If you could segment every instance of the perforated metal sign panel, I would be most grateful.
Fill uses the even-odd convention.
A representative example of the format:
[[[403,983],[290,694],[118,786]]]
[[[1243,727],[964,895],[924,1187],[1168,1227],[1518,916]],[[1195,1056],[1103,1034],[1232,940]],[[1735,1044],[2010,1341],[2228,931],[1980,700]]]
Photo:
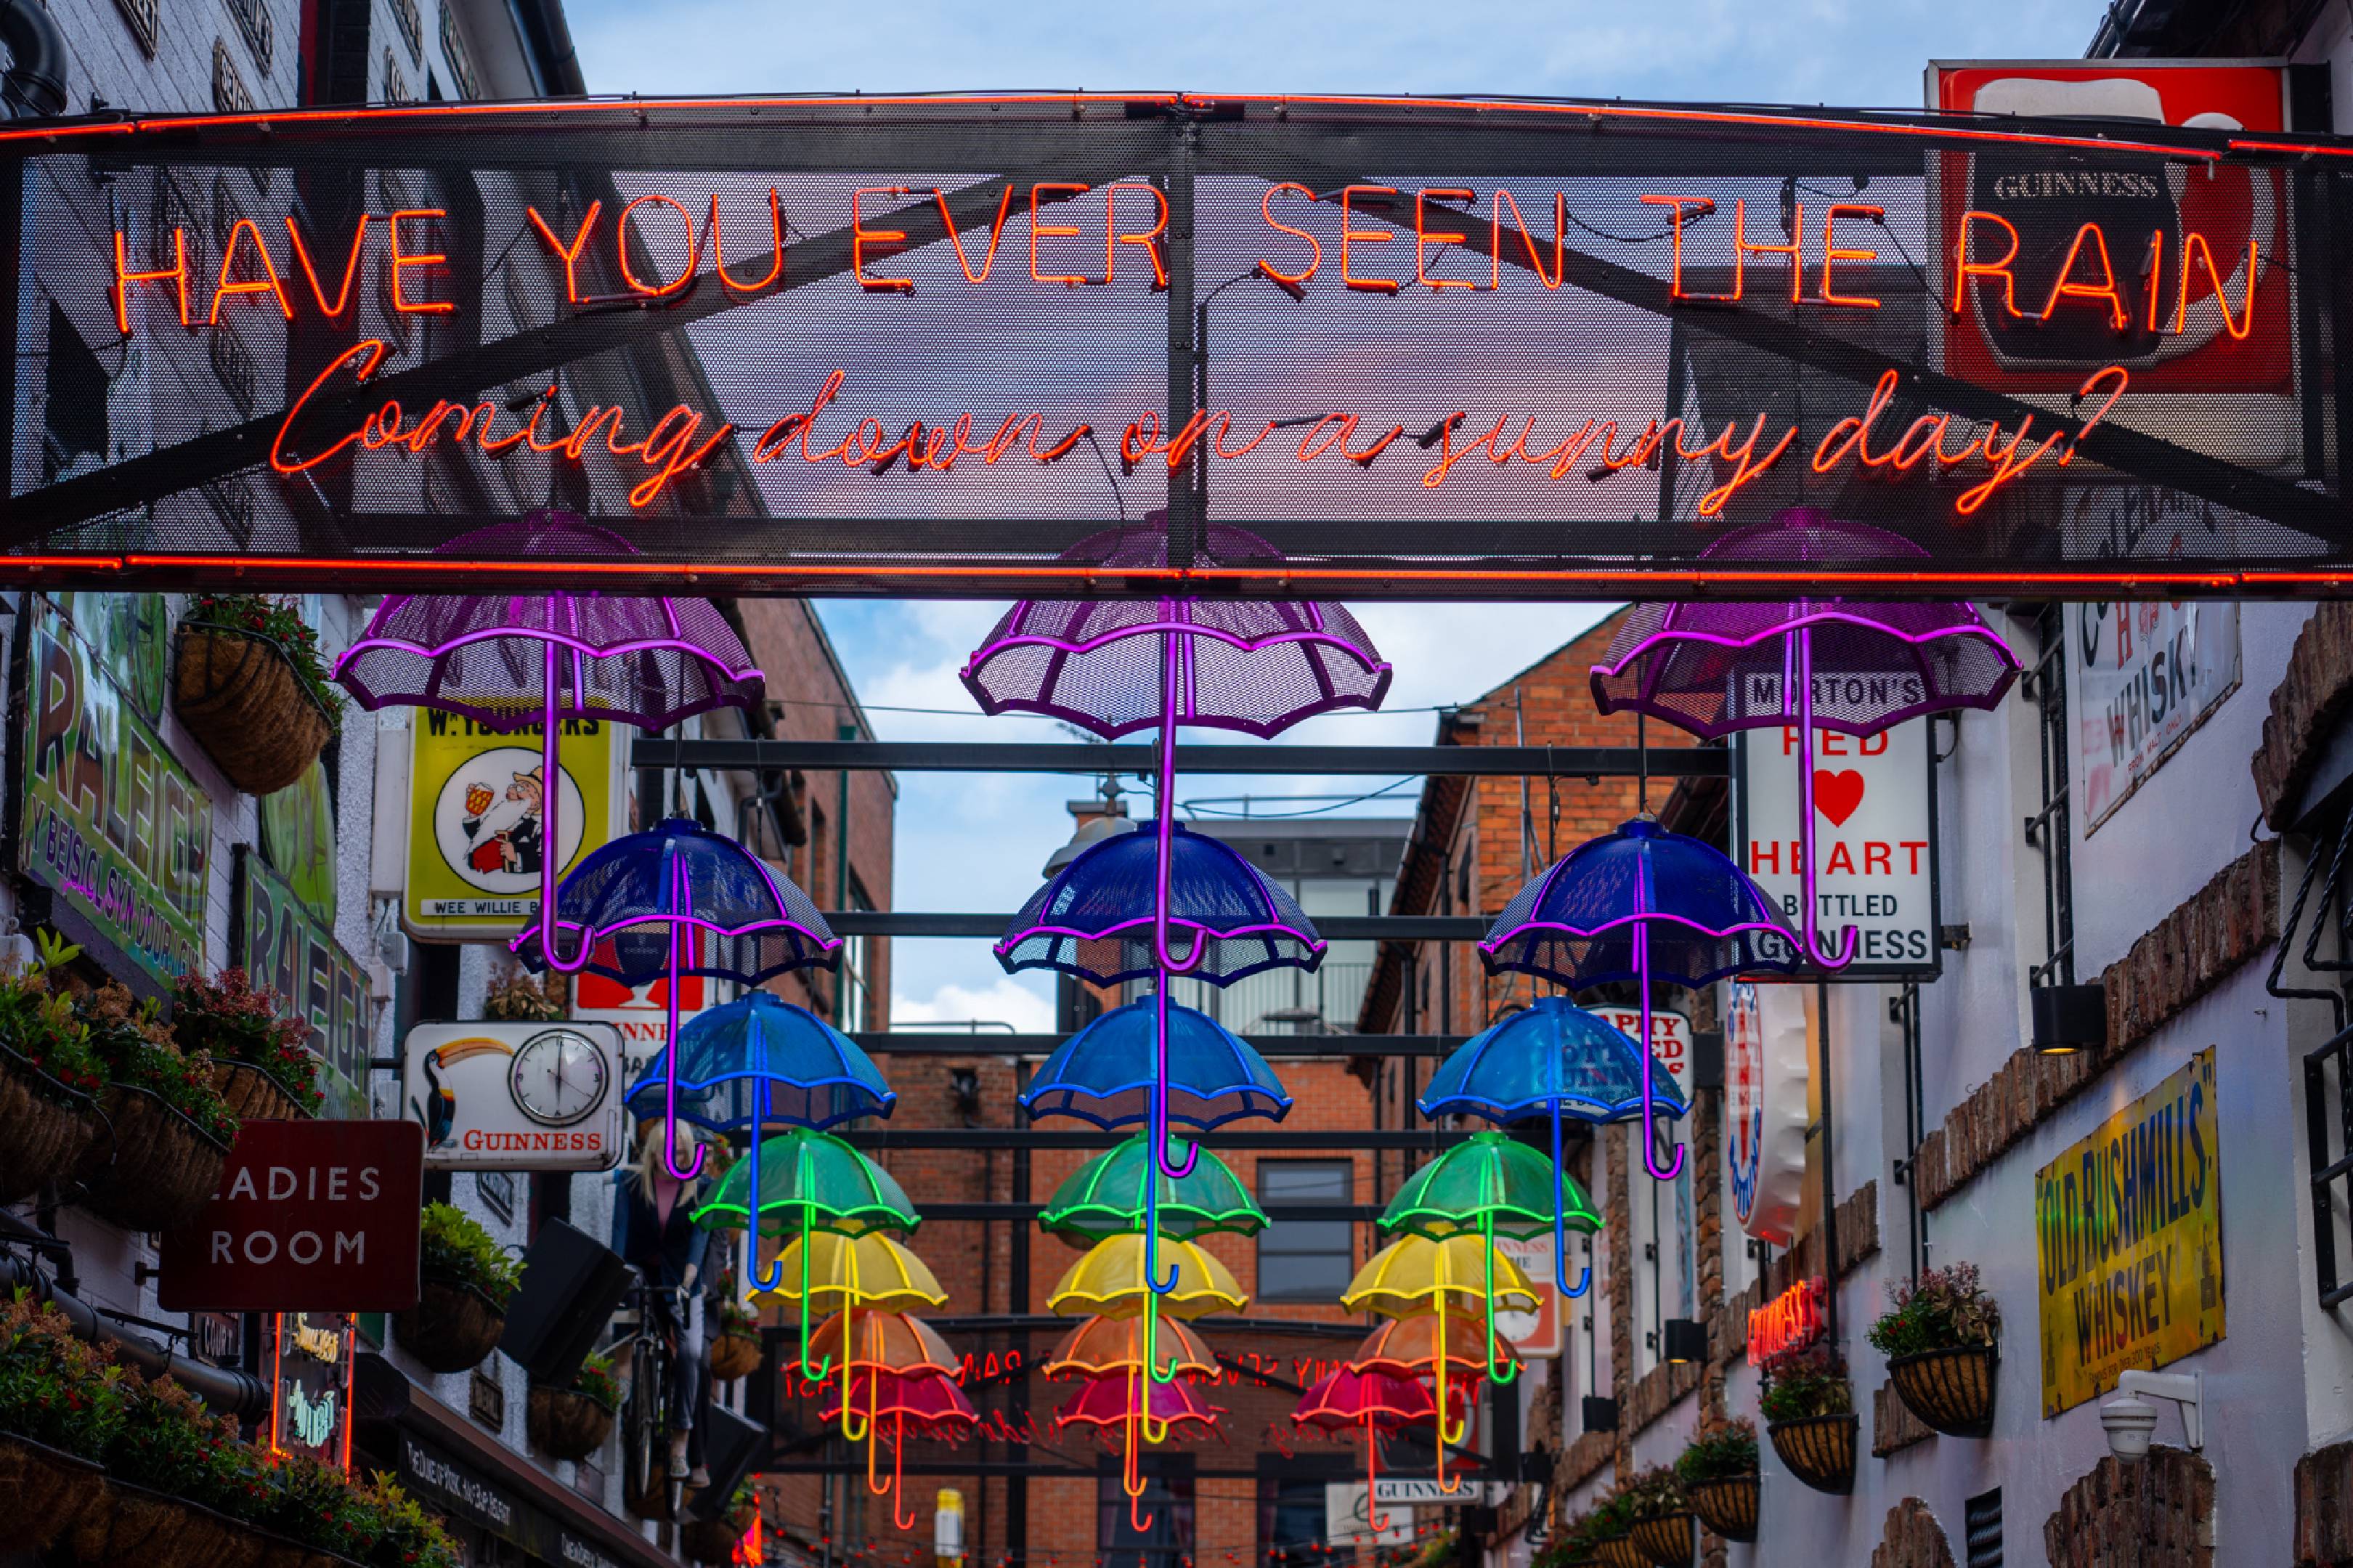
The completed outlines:
[[[2353,562],[2340,485],[2345,142],[2109,121],[1427,100],[1057,97],[491,103],[71,123],[0,132],[0,176],[15,187],[14,388],[0,574],[16,581],[384,587],[565,574],[647,588],[1007,595],[1307,591],[1324,597],[1777,595],[1833,576],[1851,592],[2078,595],[2332,592]],[[1710,557],[1724,534],[1799,506],[1875,525],[1906,544],[1841,562]],[[590,561],[449,545],[472,530],[551,506],[583,515],[626,543]],[[1124,522],[1160,530],[1167,546],[1140,564],[1073,547]]]

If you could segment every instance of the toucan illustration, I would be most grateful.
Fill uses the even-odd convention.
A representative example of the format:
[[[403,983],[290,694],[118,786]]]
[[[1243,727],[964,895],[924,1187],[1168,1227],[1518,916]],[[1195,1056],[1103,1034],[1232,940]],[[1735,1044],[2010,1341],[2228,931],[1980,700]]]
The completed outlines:
[[[456,1118],[456,1095],[451,1089],[442,1084],[438,1070],[477,1055],[491,1054],[512,1057],[514,1049],[501,1041],[476,1037],[451,1041],[426,1053],[420,1065],[428,1088],[423,1105],[415,1097],[410,1100],[410,1112],[427,1131],[427,1149],[440,1148],[449,1142]]]

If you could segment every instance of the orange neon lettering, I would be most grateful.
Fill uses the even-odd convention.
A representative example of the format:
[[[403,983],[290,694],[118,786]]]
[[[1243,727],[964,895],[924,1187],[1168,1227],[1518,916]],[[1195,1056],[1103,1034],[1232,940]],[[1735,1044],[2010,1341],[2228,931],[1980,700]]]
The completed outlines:
[[[2115,384],[2106,399],[2069,441],[2068,449],[2059,458],[2059,466],[2064,468],[2070,464],[2079,444],[2105,417],[2126,390],[2129,382],[2129,372],[2121,365],[2108,365],[2096,372],[2083,384],[2076,395],[2078,401],[2093,395],[2094,388],[2103,381],[2113,376]]]
[[[1736,266],[1735,273],[1736,289],[1731,295],[1697,295],[1687,292],[1683,286],[1683,259],[1686,207],[1692,209],[1693,216],[1704,216],[1713,213],[1716,205],[1712,198],[1682,195],[1645,194],[1639,198],[1641,204],[1671,207],[1671,299],[1730,302],[1738,300],[1740,274]]]
[[[427,446],[438,437],[441,426],[453,413],[458,416],[458,426],[453,437],[454,443],[462,444],[471,433],[478,412],[487,421],[492,405],[486,402],[472,408],[452,404],[444,399],[438,399],[403,441],[411,452],[421,455]]]
[[[773,184],[767,194],[771,211],[773,243],[769,271],[760,280],[740,284],[728,272],[724,257],[719,212],[719,197],[715,192],[711,195],[708,226],[713,258],[713,269],[727,292],[746,295],[757,293],[776,286],[783,279],[786,243],[779,192]]]
[[[190,326],[188,269],[185,230],[175,226],[173,232],[175,261],[174,267],[152,271],[130,271],[125,236],[121,229],[114,232],[114,282],[112,290],[118,330],[127,338],[131,331],[128,305],[128,289],[134,284],[172,280],[176,286],[178,319],[182,326]]]
[[[1451,435],[1455,423],[1465,416],[1459,410],[1454,416],[1444,423],[1440,429],[1440,459],[1421,477],[1421,483],[1427,488],[1435,489],[1442,483],[1455,464],[1483,446],[1493,454],[1493,443],[1500,435],[1505,422],[1502,417],[1482,437],[1475,439],[1459,452],[1452,448]]]
[[[1820,301],[1823,305],[1876,310],[1882,307],[1882,300],[1872,296],[1841,296],[1833,290],[1832,263],[1842,260],[1870,262],[1878,260],[1879,253],[1874,249],[1840,248],[1835,239],[1835,223],[1841,214],[1883,220],[1884,209],[1877,205],[1852,204],[1834,204],[1829,206],[1824,216],[1824,248]]]
[[[1955,316],[1962,313],[1968,280],[1972,277],[2000,278],[2002,284],[2004,308],[2013,319],[2022,316],[2016,304],[2015,279],[2010,268],[2020,251],[2020,236],[2014,226],[1998,214],[1971,210],[1961,214],[1954,254],[1954,283],[1950,309]],[[2009,239],[2008,248],[2002,256],[1991,261],[1969,259],[1970,225],[1978,220],[2000,226]]]
[[[1499,288],[1503,240],[1502,212],[1508,205],[1527,257],[1527,265],[1547,290],[1557,289],[1565,279],[1566,226],[1565,194],[1556,192],[1553,269],[1546,273],[1535,237],[1529,230],[1514,199],[1506,189],[1496,188],[1491,206],[1491,289]]]
[[[1428,229],[1426,221],[1429,201],[1475,203],[1475,191],[1466,188],[1432,188],[1416,191],[1415,199],[1415,235],[1417,281],[1436,291],[1450,288],[1477,289],[1473,280],[1431,278],[1426,269],[1430,247],[1467,243],[1467,232],[1438,231]]]
[[[990,230],[988,244],[980,271],[974,272],[963,250],[959,236],[943,190],[934,186],[934,195],[939,209],[943,226],[955,249],[959,265],[969,283],[978,284],[989,277],[1009,213],[1014,186],[1008,183],[1001,195],[999,205]]]
[[[331,319],[342,315],[351,303],[353,288],[371,215],[362,213],[358,221],[343,273],[340,290],[332,306],[329,306],[317,272],[295,219],[290,214],[286,216],[285,222],[295,258],[322,313]]]
[[[1395,237],[1386,230],[1359,230],[1353,227],[1351,205],[1353,196],[1360,193],[1371,195],[1396,195],[1395,187],[1351,184],[1342,189],[1340,241],[1342,275],[1345,286],[1350,289],[1394,294],[1400,288],[1397,279],[1383,278],[1356,278],[1350,266],[1352,243],[1389,243]]]
[[[406,269],[446,264],[448,258],[440,253],[406,251],[400,227],[404,219],[427,220],[447,217],[444,209],[406,209],[390,214],[387,220],[391,251],[391,278],[394,310],[406,313],[451,313],[457,310],[454,301],[409,301],[403,291],[403,274]]]
[[[1754,453],[1765,426],[1767,415],[1757,414],[1745,441],[1736,447],[1732,443],[1738,420],[1729,421],[1715,443],[1685,457],[1696,458],[1713,453],[1735,467],[1731,477],[1699,499],[1698,511],[1704,518],[1718,515],[1732,495],[1776,465],[1795,439],[1797,429],[1794,426],[1784,431],[1777,444],[1760,458]],[[1682,452],[1681,435],[1677,434],[1677,451]]]
[[[308,403],[330,376],[355,359],[362,361],[352,373],[355,383],[366,381],[381,363],[386,353],[386,343],[381,340],[366,338],[336,354],[314,377],[290,406],[274,437],[269,457],[272,468],[281,475],[292,477],[323,463],[360,439],[360,432],[349,433],[322,452],[296,462],[285,451],[287,437]]]
[[[2159,331],[2160,307],[2160,288],[2164,250],[2164,232],[2162,228],[2152,230],[2147,270],[2147,331],[2153,335]]]
[[[511,435],[493,439],[491,434],[491,417],[486,413],[482,422],[480,447],[485,453],[494,456],[501,455],[530,439],[534,439],[538,422],[555,399],[557,388],[552,384],[533,406],[528,419]]]
[[[1092,188],[1086,184],[1058,182],[1033,183],[1030,193],[1030,270],[1034,280],[1043,283],[1058,283],[1070,287],[1108,281],[1108,278],[1099,280],[1082,274],[1041,274],[1039,269],[1039,242],[1041,237],[1076,237],[1082,229],[1076,225],[1041,225],[1039,218],[1041,193],[1050,191],[1082,194]]]
[[[865,269],[865,247],[871,243],[899,245],[907,239],[906,232],[899,229],[871,230],[865,228],[860,205],[865,195],[879,194],[895,199],[912,193],[905,187],[860,187],[851,193],[852,225],[851,238],[853,274],[861,287],[871,291],[913,292],[914,281],[908,278],[878,278],[868,276]]]
[[[527,219],[564,266],[567,301],[575,306],[583,302],[576,278],[576,266],[601,210],[601,200],[592,200],[569,247],[563,243],[535,207],[526,206]]]
[[[1030,455],[1039,464],[1050,464],[1065,456],[1091,432],[1091,426],[1083,423],[1076,426],[1061,440],[1043,451],[1039,450],[1037,441],[1042,431],[1042,416],[1033,416],[1029,447]]]
[[[641,195],[624,206],[617,222],[617,252],[620,272],[627,288],[645,298],[663,298],[686,287],[692,279],[699,266],[700,242],[690,214],[680,203],[664,194]],[[659,286],[649,285],[636,276],[629,260],[630,216],[638,206],[656,202],[677,213],[689,242],[689,253],[684,268],[676,279]]]
[[[1877,466],[1868,451],[1868,432],[1894,398],[1900,382],[1899,373],[1892,368],[1882,373],[1862,416],[1851,416],[1839,420],[1825,433],[1810,462],[1814,473],[1824,473],[1852,455],[1859,455],[1864,466]]]
[[[1907,471],[1933,452],[1944,463],[1943,438],[1949,426],[1949,416],[1945,414],[1921,416],[1908,427],[1884,459],[1899,471]]]
[[[619,405],[591,405],[585,412],[579,426],[554,447],[569,459],[576,462],[582,459],[587,445],[595,439],[599,425],[610,425],[606,436],[608,450],[618,451],[614,445],[621,436],[624,415]]]
[[[640,509],[652,502],[676,475],[697,468],[733,434],[733,424],[723,421],[709,437],[697,446],[694,440],[702,426],[702,416],[680,405],[668,411],[637,447],[642,459],[656,471],[633,488],[628,497],[632,509]],[[676,421],[675,430],[666,435]]]
[[[1247,455],[1266,440],[1274,431],[1276,425],[1271,421],[1266,422],[1260,434],[1241,447],[1229,450],[1223,443],[1227,435],[1230,434],[1232,424],[1230,414],[1221,412],[1218,417],[1219,427],[1212,447],[1220,458],[1234,459]]]
[[[796,439],[799,441],[803,454],[807,455],[809,430],[815,419],[837,396],[846,380],[846,371],[836,369],[830,373],[816,395],[808,411],[788,414],[767,428],[754,444],[752,459],[754,464],[765,463],[776,458]]]
[[[2113,327],[2122,330],[2130,323],[2130,315],[2118,290],[2102,228],[2094,222],[2080,226],[2057,274],[2040,319],[2049,321],[2062,298],[2105,300],[2109,304]],[[2101,271],[2097,284],[2073,282],[2071,276],[2088,236],[2095,250]]]
[[[1367,468],[1394,442],[1405,435],[1404,426],[1398,425],[1377,438],[1367,447],[1360,451],[1348,448],[1345,444],[1345,432],[1343,433],[1342,450],[1343,456],[1361,468]]]
[[[1335,413],[1322,416],[1303,437],[1297,454],[1300,463],[1309,462],[1337,447],[1345,447],[1346,438],[1358,422],[1355,415]],[[1325,434],[1328,426],[1331,434]]]
[[[388,400],[378,410],[363,420],[360,430],[360,443],[365,449],[379,450],[399,439],[403,431],[402,407],[397,400]]]
[[[1997,452],[1995,445],[1999,433],[1999,422],[1989,425],[1980,443],[1983,458],[1994,466],[1996,472],[1956,499],[1956,510],[1963,516],[1973,514],[1997,489],[2027,470],[2065,437],[2063,430],[2052,433],[2021,460],[2015,456],[2031,426],[2032,415],[2024,417],[2006,446]]]
[[[1800,303],[1803,272],[1801,248],[1804,227],[1804,205],[1801,202],[1794,204],[1791,239],[1786,245],[1759,244],[1747,241],[1745,237],[1745,200],[1736,199],[1734,238],[1735,280],[1734,300],[1739,300],[1743,290],[1743,272],[1746,255],[1784,254],[1790,259],[1790,303]]]
[[[1285,181],[1270,185],[1261,197],[1261,216],[1270,227],[1306,241],[1310,247],[1310,261],[1303,271],[1295,275],[1282,272],[1262,258],[1257,264],[1268,278],[1281,283],[1303,285],[1312,279],[1320,268],[1322,254],[1320,243],[1312,233],[1273,218],[1271,212],[1271,197],[1279,192],[1293,192],[1313,201],[1316,199],[1315,193],[1305,185]]]
[[[215,293],[208,316],[208,324],[218,325],[223,300],[230,296],[260,293],[272,294],[285,320],[291,321],[294,313],[280,277],[256,224],[249,218],[236,219],[223,250]],[[231,276],[240,238],[250,235],[264,278],[233,282]]]
[[[2258,240],[2249,238],[2245,285],[2241,319],[2233,320],[2223,290],[2225,284],[2209,244],[2201,233],[2189,230],[2183,240],[2173,331],[2179,335],[2184,329],[2189,300],[2189,281],[2193,254],[2203,258],[2211,285],[2211,291],[2225,328],[2233,340],[2244,340],[2252,330],[2253,296],[2259,260]]]
[[[1166,197],[1154,184],[1132,183],[1115,183],[1106,188],[1105,284],[1112,282],[1115,268],[1115,247],[1119,242],[1143,246],[1152,262],[1156,289],[1166,289],[1169,281],[1158,242],[1168,223]],[[1142,232],[1119,232],[1115,211],[1116,195],[1123,190],[1143,191],[1154,198],[1158,215],[1151,229]]]

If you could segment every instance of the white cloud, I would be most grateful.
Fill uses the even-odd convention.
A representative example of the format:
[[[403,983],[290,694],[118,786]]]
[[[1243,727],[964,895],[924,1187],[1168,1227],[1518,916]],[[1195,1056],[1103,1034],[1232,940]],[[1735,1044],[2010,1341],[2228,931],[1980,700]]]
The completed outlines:
[[[960,1025],[975,1022],[1008,1025],[1017,1033],[1041,1034],[1052,1032],[1055,1022],[1051,997],[1012,978],[1001,978],[980,990],[952,983],[937,985],[928,996],[919,997],[903,991],[894,992],[891,1007],[893,1023],[902,1026],[922,1023]]]

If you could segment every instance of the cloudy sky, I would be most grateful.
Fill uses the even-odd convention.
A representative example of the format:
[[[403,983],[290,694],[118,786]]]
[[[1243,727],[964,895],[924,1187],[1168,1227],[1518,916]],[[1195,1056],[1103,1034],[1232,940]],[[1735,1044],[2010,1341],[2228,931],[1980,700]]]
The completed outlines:
[[[1042,0],[1009,6],[903,0],[884,9],[781,6],[769,0],[569,0],[567,11],[591,91],[673,93],[781,90],[1125,89],[1458,92],[1916,107],[1927,59],[2078,57],[2102,9],[2095,0],[2004,0],[1982,6],[1919,0],[1662,0],[1637,5],[1465,0],[1441,6],[1383,0],[1272,5],[1232,0],[1134,0],[1116,5]],[[902,779],[894,906],[906,910],[1011,910],[1037,884],[1039,864],[1071,829],[1063,803],[1087,792],[1085,780],[911,774]],[[1286,742],[1416,743],[1430,738],[1433,706],[1474,698],[1589,626],[1605,606],[1371,606],[1360,613],[1398,676],[1386,714],[1314,720]],[[839,603],[823,605],[825,620],[884,738],[1067,739],[1047,724],[978,718],[954,673],[1003,607],[993,604]],[[1050,987],[1036,976],[1008,980],[978,942],[901,942],[893,986],[897,1017],[998,1021],[1040,1031],[1050,1025]],[[1391,780],[1201,780],[1180,785],[1179,801],[1270,789],[1312,795],[1379,789]],[[1387,798],[1342,808],[1353,813],[1409,815],[1416,787],[1409,780]]]

